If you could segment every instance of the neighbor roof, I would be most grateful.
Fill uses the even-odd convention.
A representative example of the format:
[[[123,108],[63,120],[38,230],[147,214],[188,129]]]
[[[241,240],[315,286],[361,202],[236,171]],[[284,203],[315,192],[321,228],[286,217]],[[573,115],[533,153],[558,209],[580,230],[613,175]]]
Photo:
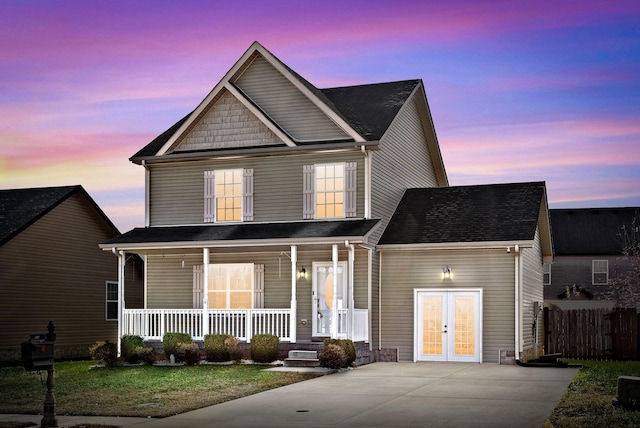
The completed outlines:
[[[176,246],[188,246],[192,243],[197,243],[201,246],[204,241],[214,246],[216,242],[234,241],[234,245],[241,241],[249,241],[253,243],[260,241],[286,240],[291,239],[301,240],[308,239],[312,240],[324,238],[330,239],[347,238],[363,238],[373,230],[379,220],[361,220],[285,222],[281,223],[254,223],[159,227],[137,228],[114,238],[99,246],[103,248],[120,248],[124,246],[131,248],[142,247],[152,247],[159,244],[176,242]]]
[[[551,225],[554,239],[554,245],[557,255],[587,255],[606,254],[610,255],[621,254],[622,248],[622,239],[621,230],[623,226],[630,227],[634,218],[640,211],[640,207],[626,207],[624,208],[595,208],[573,209],[554,209],[550,210]]]
[[[522,183],[410,189],[406,191],[378,245],[489,242],[516,241],[529,241],[534,239],[540,216],[542,203],[546,205],[545,182]]]
[[[81,192],[90,202],[114,231],[120,233],[93,200],[80,185],[70,186],[0,190],[0,247],[48,213],[76,192]]]

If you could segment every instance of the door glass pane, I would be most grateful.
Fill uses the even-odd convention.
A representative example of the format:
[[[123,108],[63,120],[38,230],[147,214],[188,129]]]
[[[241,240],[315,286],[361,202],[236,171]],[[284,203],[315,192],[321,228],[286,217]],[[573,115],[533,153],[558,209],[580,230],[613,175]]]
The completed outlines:
[[[462,355],[471,356],[475,354],[475,304],[473,296],[455,296],[454,310],[455,318],[455,322],[454,355]]]
[[[422,354],[442,354],[443,350],[442,336],[443,320],[443,305],[442,296],[424,296],[422,300],[422,329],[423,333],[422,342]]]

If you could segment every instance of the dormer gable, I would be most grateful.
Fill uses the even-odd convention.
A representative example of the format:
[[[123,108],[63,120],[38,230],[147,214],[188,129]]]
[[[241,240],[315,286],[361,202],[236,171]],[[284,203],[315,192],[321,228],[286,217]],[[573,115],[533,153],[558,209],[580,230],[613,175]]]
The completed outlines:
[[[364,138],[357,133],[323,97],[322,93],[287,67],[261,45],[255,41],[251,46],[199,105],[157,151],[156,156],[179,152],[211,150],[278,145],[294,146],[310,142],[343,141],[365,142]]]

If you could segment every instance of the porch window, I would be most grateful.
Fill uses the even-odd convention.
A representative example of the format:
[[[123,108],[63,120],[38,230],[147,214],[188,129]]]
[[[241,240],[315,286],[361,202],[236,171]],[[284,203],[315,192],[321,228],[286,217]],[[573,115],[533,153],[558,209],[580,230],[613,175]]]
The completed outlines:
[[[253,308],[254,288],[254,268],[253,264],[211,264],[209,268],[208,301],[210,309],[249,309]]]
[[[223,169],[225,170],[204,171],[204,222],[228,222],[249,221],[253,221],[253,169]]]
[[[592,285],[608,285],[608,260],[592,260]]]
[[[110,281],[106,281],[106,320],[118,320],[118,282]]]
[[[305,165],[303,169],[303,219],[319,219],[356,217],[356,170],[357,164],[353,162],[341,163]]]

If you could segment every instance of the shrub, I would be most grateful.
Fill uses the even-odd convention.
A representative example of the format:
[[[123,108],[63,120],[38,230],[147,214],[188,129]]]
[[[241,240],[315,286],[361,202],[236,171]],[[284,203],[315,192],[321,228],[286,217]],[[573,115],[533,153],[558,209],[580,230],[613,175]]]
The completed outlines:
[[[194,365],[198,364],[201,358],[200,353],[200,349],[196,343],[179,343],[176,348],[176,352],[175,356],[177,361],[184,361],[188,365]]]
[[[324,345],[318,356],[319,362],[321,366],[333,369],[337,369],[341,368],[346,367],[347,356],[343,348],[336,344],[329,343]]]
[[[143,362],[144,364],[151,365],[155,362],[157,357],[155,349],[151,347],[139,347],[134,350],[134,353],[138,356],[138,360]]]
[[[116,366],[117,362],[117,345],[108,341],[98,341],[89,348],[89,352],[92,359],[100,362],[107,367],[112,367]]]
[[[259,363],[267,363],[277,360],[279,353],[279,339],[277,336],[269,334],[259,334],[252,337],[250,345],[250,353],[252,361]]]
[[[351,365],[356,359],[356,353],[355,346],[351,340],[345,339],[332,339],[328,338],[324,340],[323,345],[326,346],[329,344],[333,344],[341,347],[344,351],[347,357],[347,361],[343,367],[347,367]]]
[[[239,363],[243,356],[243,352],[239,345],[239,341],[235,337],[231,336],[225,340],[225,344],[226,344],[229,351],[229,359],[234,362]]]
[[[174,355],[178,358],[177,352],[177,348],[178,344],[183,343],[188,344],[192,343],[192,337],[187,333],[169,332],[164,334],[163,339],[163,351],[168,359],[172,353]]]
[[[204,344],[205,354],[207,361],[220,362],[230,361],[230,356],[229,347],[227,343],[227,339],[233,339],[233,336],[224,334],[210,334],[204,336]]]
[[[122,357],[126,362],[131,363],[136,363],[140,361],[139,355],[136,352],[137,348],[144,348],[144,342],[142,337],[135,335],[124,335],[121,340],[121,351]]]

